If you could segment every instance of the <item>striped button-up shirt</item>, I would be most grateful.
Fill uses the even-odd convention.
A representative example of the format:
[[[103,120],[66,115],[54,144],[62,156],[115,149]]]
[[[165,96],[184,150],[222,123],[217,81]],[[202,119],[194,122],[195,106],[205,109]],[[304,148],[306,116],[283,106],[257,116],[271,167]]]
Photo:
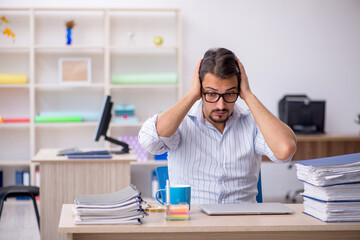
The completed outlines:
[[[139,140],[142,146],[149,152],[153,154],[161,154],[168,151],[168,163],[169,177],[171,185],[186,184],[191,186],[191,202],[195,204],[210,203],[225,203],[256,202],[258,176],[261,164],[261,155],[265,155],[275,162],[281,162],[274,155],[266,143],[250,111],[244,111],[235,103],[233,113],[228,119],[224,130],[222,134],[209,122],[204,118],[202,111],[202,100],[198,100],[192,107],[182,122],[174,135],[170,137],[159,137],[156,128],[157,115],[150,118],[144,123],[139,133]]]

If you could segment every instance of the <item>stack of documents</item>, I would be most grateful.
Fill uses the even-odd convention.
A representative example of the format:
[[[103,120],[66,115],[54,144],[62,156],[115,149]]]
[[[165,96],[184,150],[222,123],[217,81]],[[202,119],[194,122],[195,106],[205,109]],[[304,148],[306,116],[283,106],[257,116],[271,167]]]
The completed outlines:
[[[303,194],[304,200],[304,213],[311,215],[323,221],[331,222],[346,221],[360,221],[360,153],[351,154],[332,157],[301,161],[296,162],[297,175],[299,179],[304,182],[304,190]]]
[[[141,220],[146,214],[141,205],[142,201],[140,192],[133,186],[129,186],[115,193],[94,195],[76,195],[74,213],[75,211],[75,224],[141,224]]]

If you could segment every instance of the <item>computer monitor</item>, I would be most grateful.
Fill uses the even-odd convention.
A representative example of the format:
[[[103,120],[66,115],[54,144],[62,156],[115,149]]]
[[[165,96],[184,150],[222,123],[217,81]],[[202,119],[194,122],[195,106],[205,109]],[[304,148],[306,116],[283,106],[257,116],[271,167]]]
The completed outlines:
[[[307,134],[311,134],[324,133],[325,108],[325,101],[317,101],[306,99],[289,98],[285,101],[284,108],[284,118],[283,120],[288,126],[292,128],[295,133]]]
[[[99,140],[101,136],[104,136],[105,140],[106,140],[114,144],[116,144],[122,146],[122,149],[119,151],[110,151],[113,153],[119,154],[124,153],[128,153],[129,151],[129,145],[126,143],[112,138],[107,136],[106,134],[110,123],[112,114],[111,114],[113,103],[111,100],[111,95],[104,96],[105,97],[102,109],[102,114],[100,119],[98,123],[94,138],[96,142],[97,141]]]

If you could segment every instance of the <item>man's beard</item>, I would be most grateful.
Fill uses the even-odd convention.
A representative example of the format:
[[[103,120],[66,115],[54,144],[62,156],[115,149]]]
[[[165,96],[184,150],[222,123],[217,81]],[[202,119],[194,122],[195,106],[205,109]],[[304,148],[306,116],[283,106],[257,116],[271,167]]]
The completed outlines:
[[[219,111],[221,111],[229,113],[229,111],[230,110],[225,109],[219,110],[221,109],[214,109],[216,110],[212,110],[209,115],[209,118],[215,123],[224,123],[229,119],[230,115],[230,114],[227,115],[226,118],[220,119],[215,119],[212,117],[212,113]]]

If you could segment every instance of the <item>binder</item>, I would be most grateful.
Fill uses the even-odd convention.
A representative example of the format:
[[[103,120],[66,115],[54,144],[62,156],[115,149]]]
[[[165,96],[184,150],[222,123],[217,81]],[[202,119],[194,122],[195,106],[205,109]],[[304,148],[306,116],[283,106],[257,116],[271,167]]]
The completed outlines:
[[[315,197],[319,200],[326,201],[353,201],[360,200],[360,182],[354,182],[341,184],[337,184],[325,186],[315,186],[308,183],[304,182],[304,191],[302,195],[308,197],[317,196]]]
[[[121,191],[105,194],[79,195],[75,195],[75,224],[142,224],[141,220],[146,214],[141,205],[142,201],[141,194],[133,185],[120,190]]]
[[[351,154],[337,156],[296,162],[297,175],[299,179],[304,182],[304,191],[302,195],[304,199],[304,213],[326,222],[349,222],[360,221],[360,152],[359,153]]]
[[[331,157],[309,160],[301,161],[297,161],[295,165],[297,170],[297,175],[300,180],[311,184],[317,186],[325,186],[330,185],[347,183],[354,182],[360,182],[360,153],[353,153],[355,154],[350,154]]]
[[[360,222],[360,200],[354,201],[323,201],[313,197],[304,196],[304,213],[321,220],[327,222]]]
[[[355,153],[351,154],[343,155],[314,159],[310,160],[297,161],[296,163],[306,166],[311,166],[330,165],[340,165],[352,163],[356,162],[360,162],[360,153]]]
[[[29,178],[30,178],[29,171],[16,171],[15,180],[15,184],[18,185],[26,185],[23,183],[30,183],[30,179],[26,179]],[[17,200],[28,200],[31,198],[29,197],[16,197]]]

